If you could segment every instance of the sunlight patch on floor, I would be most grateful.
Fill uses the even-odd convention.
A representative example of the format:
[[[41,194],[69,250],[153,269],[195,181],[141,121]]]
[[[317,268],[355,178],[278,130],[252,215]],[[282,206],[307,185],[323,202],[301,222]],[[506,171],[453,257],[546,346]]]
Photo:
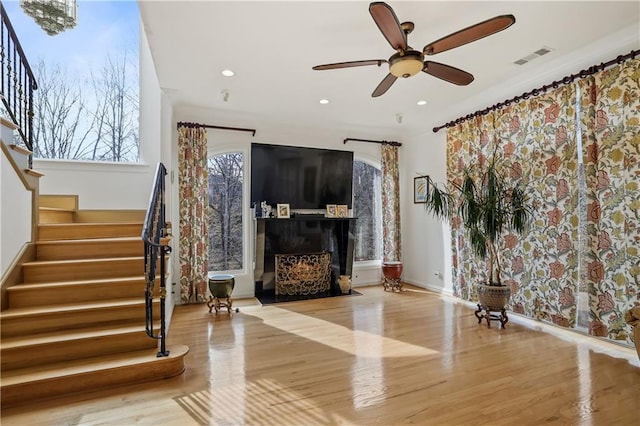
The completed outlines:
[[[272,307],[263,307],[258,310],[245,310],[244,313],[261,319],[264,324],[342,351],[358,357],[381,357],[385,358],[400,357],[415,357],[439,354],[439,351],[432,350],[424,347],[404,342],[362,330],[355,330],[324,320],[301,314]]]
[[[280,384],[276,381],[267,379],[227,386],[223,386],[186,394],[172,399],[199,424],[204,425],[214,424],[218,425],[245,424],[276,425],[311,425],[348,424],[344,419],[332,413],[328,413],[321,409],[313,399]]]

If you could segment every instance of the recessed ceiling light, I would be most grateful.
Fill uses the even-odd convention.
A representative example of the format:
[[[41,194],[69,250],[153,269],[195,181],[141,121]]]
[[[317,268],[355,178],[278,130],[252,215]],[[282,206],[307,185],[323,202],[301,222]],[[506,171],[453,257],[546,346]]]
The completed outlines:
[[[221,75],[229,77],[234,76],[234,72],[232,70],[226,69],[222,71],[221,70]]]
[[[425,100],[421,100],[417,102],[417,105],[421,106],[426,105],[427,101]]]
[[[327,99],[321,99],[319,102],[319,103],[324,105],[329,103],[329,100]]]

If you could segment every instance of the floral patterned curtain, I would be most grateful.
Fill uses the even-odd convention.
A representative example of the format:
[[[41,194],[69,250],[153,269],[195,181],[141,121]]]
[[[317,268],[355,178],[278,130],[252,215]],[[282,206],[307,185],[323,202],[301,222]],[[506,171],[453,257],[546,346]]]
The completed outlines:
[[[594,335],[631,344],[632,329],[624,320],[624,312],[635,305],[640,305],[640,130],[640,59],[634,59],[601,72],[579,82],[581,94],[581,121],[587,193],[587,229],[589,244],[586,252],[587,276],[590,310],[589,333]]]
[[[530,317],[548,321],[563,327],[575,327],[577,316],[577,298],[580,275],[578,257],[579,252],[578,163],[576,136],[575,86],[566,85],[500,110],[496,122],[496,135],[500,142],[498,150],[511,177],[528,185],[530,199],[534,207],[533,221],[526,235],[507,234],[502,241],[502,251],[504,283],[510,285],[512,290],[511,307],[513,311]]]
[[[383,261],[401,261],[400,212],[399,162],[398,151],[398,147],[393,145],[384,143],[381,149],[381,161],[382,201],[383,223]]]
[[[504,282],[512,288],[511,310],[529,317],[546,320],[563,327],[576,328],[580,292],[588,292],[589,332],[594,335],[632,344],[632,331],[624,319],[624,313],[633,306],[640,305],[640,60],[634,59],[580,81],[575,85],[566,85],[486,115],[463,122],[447,131],[447,171],[449,180],[459,179],[466,164],[481,163],[496,149],[511,177],[528,182],[530,199],[534,202],[534,223],[525,237],[505,235],[501,251]],[[452,222],[452,240],[454,295],[469,300],[476,300],[475,284],[483,280],[484,263],[474,259],[458,220]],[[576,112],[578,88],[580,92],[580,112]],[[577,133],[581,129],[582,148],[580,152]]]
[[[179,252],[180,274],[180,297],[182,303],[196,303],[206,301],[208,282],[208,252],[207,248],[208,234],[208,193],[207,142],[206,129],[199,127],[193,128],[181,126],[178,130],[179,193]]]
[[[525,181],[530,189],[530,199],[535,202],[534,220],[529,232],[523,237],[509,233],[499,242],[503,282],[512,288],[511,304],[514,311],[528,316],[547,320],[566,327],[574,327],[576,316],[576,296],[579,274],[577,263],[577,155],[575,141],[575,92],[570,85],[537,97],[461,123],[447,132],[448,180],[459,182],[465,166],[474,163],[481,165],[495,152],[503,172],[515,181]],[[485,262],[473,255],[468,238],[457,219],[452,224],[454,295],[469,300],[476,300],[476,285],[487,280]]]
[[[493,112],[461,123],[447,131],[447,181],[461,183],[465,166],[477,161],[484,163],[487,157],[487,153],[492,153],[495,145],[493,135]],[[484,261],[476,257],[472,249],[465,231],[461,226],[461,219],[454,218],[451,224],[452,276],[454,277],[453,294],[467,300],[477,300],[476,293],[477,284],[486,280],[486,265]]]

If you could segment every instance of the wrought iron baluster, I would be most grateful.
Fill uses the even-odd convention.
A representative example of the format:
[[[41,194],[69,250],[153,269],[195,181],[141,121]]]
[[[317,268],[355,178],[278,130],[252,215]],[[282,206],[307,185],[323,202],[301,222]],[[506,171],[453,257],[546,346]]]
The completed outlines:
[[[166,236],[165,203],[165,177],[167,173],[164,165],[160,162],[157,168],[151,195],[142,231],[142,238],[144,242],[144,263],[146,287],[145,289],[146,331],[149,337],[160,340],[160,348],[157,357],[169,356],[169,352],[166,348],[166,308],[165,304],[166,296],[166,273],[165,269],[166,257],[171,251],[170,246],[163,244],[161,240]],[[154,332],[153,317],[153,300],[157,268],[159,263],[160,269],[159,273],[160,281],[159,293],[160,299],[160,329]]]
[[[1,79],[1,96],[3,104],[10,118],[18,127],[18,132],[23,143],[29,150],[33,150],[33,91],[37,89],[35,78],[3,5],[0,3],[1,22],[0,27],[0,60],[2,68]],[[28,160],[31,167],[32,158]]]

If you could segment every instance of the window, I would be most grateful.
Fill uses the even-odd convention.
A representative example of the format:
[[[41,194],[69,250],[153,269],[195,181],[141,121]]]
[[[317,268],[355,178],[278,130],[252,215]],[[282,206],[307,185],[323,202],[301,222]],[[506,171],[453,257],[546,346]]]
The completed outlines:
[[[244,155],[238,152],[215,155],[208,159],[209,228],[209,271],[224,271],[239,270],[243,268],[243,219],[242,215],[244,170]]]
[[[35,158],[65,159],[116,162],[139,162],[139,44],[140,20],[137,2],[112,2],[78,1],[77,25],[54,36],[48,35],[33,18],[23,12],[23,2],[5,2],[7,12],[35,75],[38,87],[34,92],[33,150]],[[53,8],[55,1],[42,3],[41,8]]]
[[[381,173],[380,169],[366,162],[355,160],[354,163],[353,183],[354,197],[354,217],[358,218],[356,224],[356,238],[355,261],[359,261],[380,260],[382,256],[382,212],[381,189]]]

